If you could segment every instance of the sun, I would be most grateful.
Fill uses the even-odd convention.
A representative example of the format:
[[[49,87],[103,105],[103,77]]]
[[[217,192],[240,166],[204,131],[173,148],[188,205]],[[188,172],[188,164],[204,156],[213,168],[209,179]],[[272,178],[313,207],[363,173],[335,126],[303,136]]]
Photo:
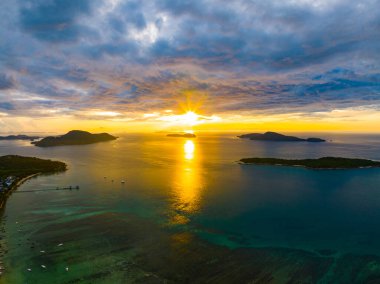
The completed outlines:
[[[196,125],[198,122],[199,115],[198,115],[192,111],[189,111],[182,115],[181,114],[181,119],[183,123],[187,125],[192,126]]]
[[[175,115],[173,114],[166,114],[157,118],[157,120],[163,121],[168,124],[166,125],[173,126],[180,126],[188,130],[185,131],[188,132],[193,131],[192,127],[203,123],[207,120],[210,121],[212,120],[212,118],[208,119],[204,116],[198,114],[191,110],[188,110],[188,111],[182,114]]]

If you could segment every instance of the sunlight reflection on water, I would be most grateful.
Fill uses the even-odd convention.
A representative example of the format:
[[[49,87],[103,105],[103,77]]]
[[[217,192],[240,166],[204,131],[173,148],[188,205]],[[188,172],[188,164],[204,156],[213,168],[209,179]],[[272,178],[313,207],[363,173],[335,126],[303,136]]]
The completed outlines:
[[[178,159],[174,181],[174,185],[175,199],[174,206],[177,212],[193,213],[199,210],[200,204],[200,199],[203,183],[200,170],[201,164],[200,165],[201,157],[195,155],[196,153],[196,144],[191,140],[186,140],[183,146],[183,152],[178,155],[182,157]],[[188,219],[180,214],[174,218],[173,223],[187,223]]]
[[[194,158],[194,154],[195,146],[194,142],[190,140],[187,140],[184,145],[185,159],[190,160],[192,160]]]

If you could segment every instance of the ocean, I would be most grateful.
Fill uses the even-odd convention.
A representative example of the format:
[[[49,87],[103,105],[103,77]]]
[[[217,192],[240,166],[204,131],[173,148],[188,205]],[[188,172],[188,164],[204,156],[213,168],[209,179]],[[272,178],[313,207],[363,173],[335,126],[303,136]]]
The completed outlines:
[[[380,160],[380,135],[319,133],[320,134],[298,133],[302,138],[315,136],[328,139],[327,143],[287,142],[263,142],[240,139],[234,134],[199,133],[195,139],[165,137],[162,133],[148,134],[125,134],[115,141],[89,145],[41,148],[31,145],[29,141],[0,141],[0,155],[13,154],[58,160],[68,163],[68,170],[63,173],[39,176],[24,183],[17,191],[27,191],[79,185],[79,190],[63,191],[13,192],[1,214],[0,233],[0,261],[3,268],[0,283],[380,283],[380,169],[316,170],[294,167],[243,165],[238,162],[243,157],[311,158],[331,156]]]

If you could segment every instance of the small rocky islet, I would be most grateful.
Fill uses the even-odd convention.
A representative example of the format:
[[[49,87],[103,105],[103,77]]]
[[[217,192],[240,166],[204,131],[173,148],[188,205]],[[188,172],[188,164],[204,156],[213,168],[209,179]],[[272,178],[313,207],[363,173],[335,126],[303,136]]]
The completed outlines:
[[[168,136],[166,137],[176,137],[191,138],[196,138],[196,135],[192,133],[171,133],[166,135]]]

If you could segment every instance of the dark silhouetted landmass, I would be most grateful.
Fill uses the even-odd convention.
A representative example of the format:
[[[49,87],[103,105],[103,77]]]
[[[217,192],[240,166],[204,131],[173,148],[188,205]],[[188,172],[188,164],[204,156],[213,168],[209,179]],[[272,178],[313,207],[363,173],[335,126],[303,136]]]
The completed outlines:
[[[175,133],[171,134],[167,134],[168,137],[177,137],[192,138],[196,138],[196,135],[191,133]]]
[[[26,157],[14,155],[9,155],[5,156],[0,156],[0,208],[2,208],[6,198],[10,193],[14,189],[19,185],[25,180],[37,174],[46,174],[58,172],[65,171],[67,168],[66,164],[58,161],[46,160],[33,157]]]
[[[33,140],[41,138],[37,136],[20,135],[11,135],[7,136],[0,136],[0,140]]]
[[[46,173],[66,170],[66,164],[62,162],[42,159],[37,158],[33,157],[26,157],[15,155],[9,155],[5,156],[0,156],[0,177],[9,176],[23,177],[29,175],[37,173]]]
[[[246,164],[266,165],[287,166],[300,166],[313,169],[349,169],[371,167],[380,167],[380,162],[376,161],[369,160],[363,159],[355,159],[336,157],[325,157],[317,159],[289,159],[267,158],[246,158],[239,160]]]
[[[320,138],[309,138],[305,139],[293,136],[289,136],[281,134],[274,132],[267,132],[263,134],[260,133],[256,133],[246,134],[238,136],[240,138],[253,140],[262,141],[269,141],[288,142],[325,142],[325,140]]]
[[[94,134],[84,131],[76,130],[72,130],[66,134],[61,136],[54,137],[52,136],[44,138],[41,141],[31,142],[35,145],[41,147],[63,146],[66,145],[80,145],[91,144],[100,142],[111,141],[118,138],[106,133]]]
[[[307,142],[326,142],[326,140],[319,138],[309,138],[305,139]]]

